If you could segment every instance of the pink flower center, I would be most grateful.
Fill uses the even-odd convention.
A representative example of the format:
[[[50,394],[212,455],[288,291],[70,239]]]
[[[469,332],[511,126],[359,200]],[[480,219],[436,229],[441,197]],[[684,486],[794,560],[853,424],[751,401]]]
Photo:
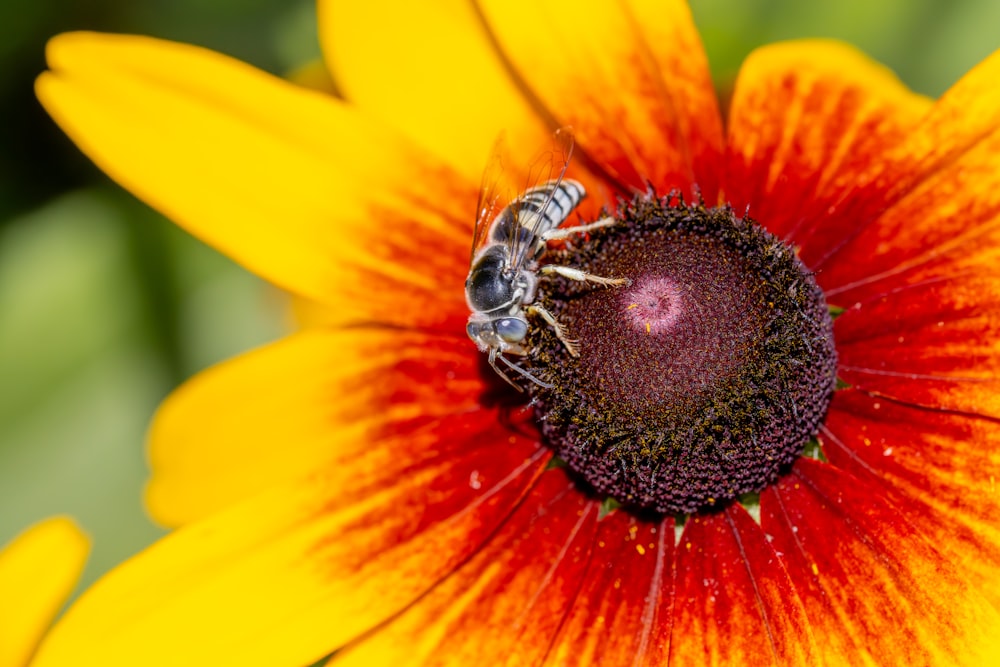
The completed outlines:
[[[651,335],[669,334],[670,327],[679,320],[684,306],[681,290],[670,278],[658,277],[649,277],[640,285],[632,285],[630,289],[624,290],[619,301],[622,307],[623,315],[635,330]]]

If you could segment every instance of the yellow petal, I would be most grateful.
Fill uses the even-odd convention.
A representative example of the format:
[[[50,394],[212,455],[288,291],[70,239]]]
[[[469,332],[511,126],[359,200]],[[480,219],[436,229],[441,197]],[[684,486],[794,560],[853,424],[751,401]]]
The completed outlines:
[[[318,5],[321,40],[325,57],[346,98],[447,159],[474,182],[478,182],[490,150],[502,130],[512,144],[533,151],[544,146],[551,131],[523,97],[489,42],[488,36],[472,4],[463,0],[441,0],[433,2],[344,2],[321,0]]]
[[[352,329],[339,331],[310,330],[216,366],[190,380],[166,400],[153,421],[150,437],[150,458],[153,475],[147,491],[147,504],[154,517],[169,526],[187,523],[270,487],[290,482],[316,470],[336,471],[343,479],[338,485],[347,487],[367,469],[391,470],[408,452],[426,444],[426,433],[431,420],[478,411],[482,385],[478,353],[469,340],[382,329]],[[413,420],[419,417],[423,436],[411,434]]]
[[[645,190],[650,183],[662,193],[676,187],[688,194],[698,189],[710,203],[715,201],[722,140],[721,119],[704,52],[687,5],[680,0],[587,3],[584,9],[574,0],[483,0],[479,4],[498,48],[541,113],[558,124],[572,126],[582,153],[599,165],[620,190]]]
[[[996,133],[1000,119],[1000,92],[996,84],[1000,71],[1000,49],[967,73],[937,101],[920,132],[913,134],[899,153],[915,162],[919,161],[925,168],[944,164],[969,150],[985,138]]]
[[[71,32],[51,40],[47,53],[50,69],[36,81],[40,101],[75,142],[109,175],[155,208],[260,275],[293,292],[341,308],[345,320],[395,322],[408,312],[440,318],[440,312],[419,305],[441,302],[439,268],[462,275],[451,266],[466,259],[479,180],[468,182],[378,123],[369,122],[333,97],[295,86],[208,50],[146,38]],[[403,266],[400,255],[404,240],[413,246],[415,237],[424,246],[421,264]],[[370,274],[382,279],[374,287],[361,279]],[[454,307],[462,308],[460,293]]]
[[[441,440],[438,457],[433,449],[396,453],[407,465],[406,470],[356,466],[348,478],[334,470],[273,489],[201,522],[185,526],[111,572],[89,589],[48,634],[32,667],[62,667],[69,664],[120,665],[186,665],[299,666],[312,663],[399,612],[470,556],[497,528],[542,471],[548,455],[530,438],[511,436],[492,413]]]
[[[27,664],[44,634],[74,588],[83,569],[89,550],[89,540],[73,521],[64,517],[55,517],[38,523],[22,533],[0,551],[0,667],[20,667]]]

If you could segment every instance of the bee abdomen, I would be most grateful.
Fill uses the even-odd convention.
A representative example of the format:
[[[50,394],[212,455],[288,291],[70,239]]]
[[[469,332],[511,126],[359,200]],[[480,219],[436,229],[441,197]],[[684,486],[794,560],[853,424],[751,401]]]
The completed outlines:
[[[566,179],[559,181],[549,181],[528,190],[510,205],[510,209],[516,207],[520,214],[516,216],[520,220],[521,226],[530,226],[540,233],[558,227],[578,205],[586,194],[582,184],[574,180]],[[536,216],[542,217],[541,223],[535,224]]]

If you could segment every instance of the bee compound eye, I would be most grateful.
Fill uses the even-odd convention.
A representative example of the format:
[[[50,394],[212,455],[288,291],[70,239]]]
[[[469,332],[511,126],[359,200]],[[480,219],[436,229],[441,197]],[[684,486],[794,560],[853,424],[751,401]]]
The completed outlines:
[[[499,338],[508,343],[517,343],[523,341],[527,334],[528,326],[525,320],[514,318],[503,318],[495,322],[495,329]]]

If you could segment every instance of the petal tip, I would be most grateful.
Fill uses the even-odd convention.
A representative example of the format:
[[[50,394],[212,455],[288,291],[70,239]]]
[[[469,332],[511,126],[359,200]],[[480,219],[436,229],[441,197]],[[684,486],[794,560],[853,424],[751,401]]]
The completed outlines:
[[[72,31],[58,34],[50,38],[46,44],[45,49],[46,62],[51,69],[55,69],[64,64],[72,62],[72,58],[78,55],[81,50],[85,49],[94,42],[95,37],[100,37],[101,33],[86,31]]]

